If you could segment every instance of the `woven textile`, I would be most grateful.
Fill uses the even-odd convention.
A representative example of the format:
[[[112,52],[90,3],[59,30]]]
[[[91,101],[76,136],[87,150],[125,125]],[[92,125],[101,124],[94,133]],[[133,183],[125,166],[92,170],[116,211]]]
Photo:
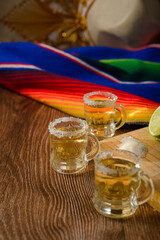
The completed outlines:
[[[160,104],[160,45],[155,45],[149,46],[136,50],[127,50],[115,48],[103,47],[83,47],[62,51],[44,44],[38,44],[17,42],[19,43],[0,43],[0,84],[14,91],[54,107],[74,116],[79,117],[84,117],[83,108],[83,95],[88,92],[101,90],[111,92],[118,96],[117,102],[124,106],[127,113],[127,122],[148,122],[153,112]]]

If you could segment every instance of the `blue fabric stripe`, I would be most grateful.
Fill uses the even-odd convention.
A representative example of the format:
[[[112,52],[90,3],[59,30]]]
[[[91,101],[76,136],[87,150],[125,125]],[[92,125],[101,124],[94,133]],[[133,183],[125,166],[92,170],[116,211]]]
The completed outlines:
[[[134,51],[117,48],[105,47],[98,46],[94,46],[92,47],[87,47],[73,48],[65,50],[68,53],[75,54],[75,53],[80,55],[86,57],[92,58],[96,60],[107,59],[137,59],[147,61],[155,62],[159,63],[160,61],[160,48],[151,47],[140,50],[134,50]]]

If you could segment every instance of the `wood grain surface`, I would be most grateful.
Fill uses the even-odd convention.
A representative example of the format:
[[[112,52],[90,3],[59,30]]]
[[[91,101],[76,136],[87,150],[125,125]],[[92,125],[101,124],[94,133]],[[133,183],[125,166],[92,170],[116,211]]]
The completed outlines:
[[[135,240],[147,239],[155,240],[160,239],[160,214],[147,204],[141,205],[133,217],[123,220],[115,220],[104,217],[97,213],[92,204],[92,196],[94,189],[94,162],[91,161],[84,172],[76,176],[69,176],[57,174],[51,167],[49,163],[49,137],[48,126],[49,122],[59,117],[66,116],[66,114],[27,98],[0,87],[0,240],[24,240],[36,239],[39,240],[53,239],[58,240],[121,240]],[[126,132],[131,127],[126,126]],[[125,131],[124,127],[121,131]]]

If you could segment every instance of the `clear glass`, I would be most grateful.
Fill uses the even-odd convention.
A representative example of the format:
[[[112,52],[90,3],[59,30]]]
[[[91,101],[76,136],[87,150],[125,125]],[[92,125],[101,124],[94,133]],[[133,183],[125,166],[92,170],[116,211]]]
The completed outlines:
[[[135,154],[125,150],[109,150],[99,153],[95,159],[95,189],[93,198],[93,202],[94,206],[99,213],[105,216],[113,218],[122,218],[127,217],[135,213],[139,205],[144,203],[152,197],[154,190],[153,184],[151,180],[146,173],[141,172],[141,159]]]
[[[111,93],[98,91],[99,92],[92,92],[85,94],[83,98],[84,100],[84,109],[85,117],[90,129],[90,132],[94,134],[99,139],[103,139],[108,137],[112,137],[115,133],[116,130],[123,126],[126,120],[126,113],[124,109],[120,104],[116,104],[117,96]]]
[[[78,118],[70,117],[65,117],[54,120],[56,121],[49,123],[50,140],[50,145],[51,151],[50,158],[50,162],[52,166],[57,172],[65,174],[70,174],[77,173],[83,170],[86,166],[88,161],[95,157],[99,150],[99,145],[98,141],[94,135],[88,133],[88,126],[85,120],[82,120]],[[87,154],[86,149],[90,148]]]

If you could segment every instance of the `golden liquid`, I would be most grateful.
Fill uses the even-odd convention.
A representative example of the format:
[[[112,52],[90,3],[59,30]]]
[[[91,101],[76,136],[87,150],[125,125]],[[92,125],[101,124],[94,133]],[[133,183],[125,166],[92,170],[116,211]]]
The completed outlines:
[[[87,143],[87,138],[86,133],[81,133],[71,137],[65,136],[60,138],[53,135],[52,134],[50,138],[51,152],[51,156],[50,161],[53,168],[59,171],[72,171],[70,172],[78,171],[79,169],[84,167],[84,159]],[[73,132],[79,129],[78,128],[70,126],[69,131]],[[58,128],[58,130],[67,130],[64,128]]]
[[[107,135],[109,136],[113,136],[115,131],[114,119],[114,115],[115,113],[113,107],[106,107],[106,105],[104,104],[100,105],[96,105],[90,106],[86,104],[85,105],[85,114],[86,120],[90,128],[91,132],[92,132],[97,136],[102,136],[102,137]]]
[[[116,158],[118,159],[112,159],[102,160],[99,165],[95,169],[95,180],[96,190],[98,194],[98,196],[102,201],[106,201],[107,199],[111,200],[115,200],[117,201],[122,199],[129,198],[136,189],[138,187],[139,181],[139,168],[136,168],[136,167],[135,163],[129,161],[123,160]],[[103,174],[106,172],[107,170],[107,174]]]

